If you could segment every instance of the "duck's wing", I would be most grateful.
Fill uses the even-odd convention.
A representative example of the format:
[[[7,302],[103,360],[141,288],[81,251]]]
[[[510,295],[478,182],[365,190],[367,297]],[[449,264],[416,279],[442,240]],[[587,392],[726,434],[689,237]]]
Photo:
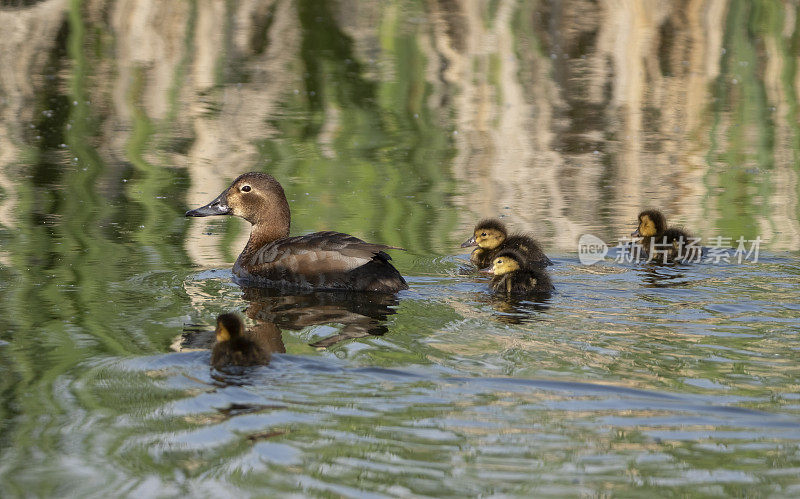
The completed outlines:
[[[389,249],[403,249],[381,244],[369,243],[348,234],[327,231],[277,240],[259,249],[251,258],[249,263],[250,273],[267,277],[276,274],[288,273],[308,276],[347,272],[362,266],[375,259],[387,261],[392,258],[383,251]]]
[[[681,239],[684,244],[688,244],[691,238],[687,231],[681,228],[677,227],[671,227],[664,231],[663,236],[668,242],[677,241],[681,241]],[[659,243],[658,239],[662,239],[658,237],[656,239]]]

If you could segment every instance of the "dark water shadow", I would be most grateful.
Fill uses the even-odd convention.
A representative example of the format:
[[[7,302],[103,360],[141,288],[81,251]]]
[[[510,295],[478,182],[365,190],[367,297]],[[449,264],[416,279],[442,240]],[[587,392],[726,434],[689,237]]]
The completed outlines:
[[[249,304],[246,310],[246,315],[257,323],[272,323],[281,329],[298,330],[312,326],[327,324],[338,324],[342,326],[338,333],[310,344],[314,347],[326,348],[345,340],[385,334],[388,330],[385,322],[388,316],[396,313],[395,307],[400,303],[394,294],[333,291],[310,291],[291,295],[283,294],[278,290],[266,288],[243,288],[244,298]]]
[[[657,288],[686,287],[695,281],[687,276],[688,267],[684,264],[674,263],[661,263],[649,262],[639,272],[642,277],[644,287]]]
[[[493,318],[498,321],[507,324],[521,324],[534,322],[541,319],[541,314],[548,311],[551,307],[549,303],[552,297],[552,292],[541,292],[522,297],[514,296],[508,296],[501,294],[490,294],[485,299],[494,310]]]

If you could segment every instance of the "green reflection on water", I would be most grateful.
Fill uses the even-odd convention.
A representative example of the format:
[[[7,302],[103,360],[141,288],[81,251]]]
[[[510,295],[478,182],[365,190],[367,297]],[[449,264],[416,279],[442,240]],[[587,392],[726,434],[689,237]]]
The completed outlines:
[[[728,12],[720,74],[714,89],[712,141],[708,162],[720,166],[708,172],[714,177],[713,186],[722,188],[713,201],[721,215],[716,223],[722,233],[742,235],[751,240],[761,234],[760,220],[768,219],[772,209],[770,203],[779,182],[776,171],[776,154],[782,163],[781,167],[797,170],[800,133],[798,126],[796,79],[796,57],[781,58],[781,96],[786,100],[779,103],[769,97],[764,78],[767,44],[776,47],[780,55],[796,54],[798,30],[794,29],[789,37],[784,36],[784,14],[779,4],[772,2],[756,2],[732,1]],[[777,143],[776,132],[779,128],[788,130],[787,144]],[[780,231],[784,228],[772,223],[770,229]],[[793,216],[800,214],[800,208],[796,208]],[[787,165],[787,151],[791,160]]]
[[[145,352],[162,352],[174,332],[175,303],[184,299],[173,284],[157,292],[157,280],[145,277],[148,271],[186,263],[184,253],[169,235],[181,236],[172,219],[178,216],[180,203],[172,194],[172,205],[154,199],[157,192],[174,192],[175,179],[186,175],[147,165],[138,153],[147,146],[147,122],[140,117],[127,155],[142,173],[142,180],[134,180],[129,198],[145,209],[139,212],[111,184],[121,185],[125,169],[109,168],[95,149],[103,140],[101,128],[103,117],[96,112],[99,97],[89,91],[95,61],[88,54],[101,53],[99,38],[88,33],[79,1],[73,3],[62,31],[65,45],[57,45],[51,58],[53,76],[41,95],[37,116],[46,116],[36,127],[42,138],[30,157],[37,159],[15,185],[19,201],[16,235],[11,238],[13,274],[3,280],[13,284],[2,289],[3,337],[12,341],[2,352],[2,391],[5,402],[0,437],[5,449],[15,449],[4,456],[4,475],[17,475],[20,481],[6,481],[8,494],[59,495],[78,479],[58,467],[58,456],[70,445],[63,431],[78,411],[110,410],[122,401],[97,405],[81,388],[88,373],[82,365],[110,356],[140,355]],[[123,396],[139,394],[140,399],[159,399],[158,390],[151,386],[132,388]],[[170,287],[176,295],[160,302],[157,295]],[[136,283],[125,280],[133,276],[150,282],[138,289]],[[147,253],[152,247],[159,257]],[[33,481],[30,472],[41,476]],[[69,67],[68,77],[60,76]]]
[[[763,199],[770,194],[770,182],[765,178],[768,172],[758,175],[753,173],[754,169],[772,170],[774,166],[772,154],[774,141],[772,121],[763,82],[758,75],[759,48],[748,23],[752,6],[749,2],[732,2],[728,18],[729,27],[724,44],[726,50],[722,57],[722,71],[718,79],[717,96],[715,111],[716,122],[725,129],[725,143],[728,148],[720,152],[718,160],[729,167],[718,173],[718,185],[725,189],[716,199],[722,215],[717,223],[727,233],[740,234],[749,239],[755,238],[758,230],[755,217],[763,212],[763,202],[758,203],[761,207],[754,205],[754,193]]]
[[[421,254],[429,254],[452,246],[449,236],[456,223],[456,214],[448,200],[455,186],[447,165],[455,153],[448,132],[441,127],[441,117],[425,105],[430,96],[430,86],[424,77],[425,57],[417,45],[417,33],[402,25],[398,16],[387,15],[381,26],[382,59],[399,78],[380,84],[366,78],[348,37],[338,29],[319,2],[300,2],[299,18],[304,27],[301,53],[305,76],[303,93],[288,98],[284,105],[285,117],[272,123],[280,132],[281,140],[267,139],[259,144],[261,168],[282,179],[289,198],[305,208],[293,211],[293,225],[306,231],[331,229],[357,234]],[[325,120],[334,120],[337,128],[332,137],[322,131]],[[312,203],[304,199],[307,193],[314,196]]]

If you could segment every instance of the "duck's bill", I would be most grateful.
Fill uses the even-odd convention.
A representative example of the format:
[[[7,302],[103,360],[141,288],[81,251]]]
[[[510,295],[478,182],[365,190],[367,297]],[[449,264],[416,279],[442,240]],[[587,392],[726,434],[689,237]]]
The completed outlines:
[[[640,237],[640,233],[638,228],[633,232],[632,231],[631,236],[636,237]]]
[[[477,244],[475,236],[474,236],[461,244],[461,247],[464,248],[474,246],[478,245]]]
[[[185,217],[202,217],[220,215],[227,215],[231,213],[231,209],[227,204],[224,193],[223,193],[207,205],[185,212]]]

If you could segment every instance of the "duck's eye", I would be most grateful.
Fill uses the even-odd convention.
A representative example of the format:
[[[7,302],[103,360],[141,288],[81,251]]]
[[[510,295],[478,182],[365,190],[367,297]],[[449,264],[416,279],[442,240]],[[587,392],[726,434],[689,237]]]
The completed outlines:
[[[488,233],[484,232],[482,233],[481,234],[482,238],[483,237],[487,236],[487,234]]]
[[[494,263],[498,264],[502,264],[503,262],[502,260],[498,260]]]
[[[247,185],[243,185],[240,190],[243,192],[247,192],[251,191],[251,186]]]

